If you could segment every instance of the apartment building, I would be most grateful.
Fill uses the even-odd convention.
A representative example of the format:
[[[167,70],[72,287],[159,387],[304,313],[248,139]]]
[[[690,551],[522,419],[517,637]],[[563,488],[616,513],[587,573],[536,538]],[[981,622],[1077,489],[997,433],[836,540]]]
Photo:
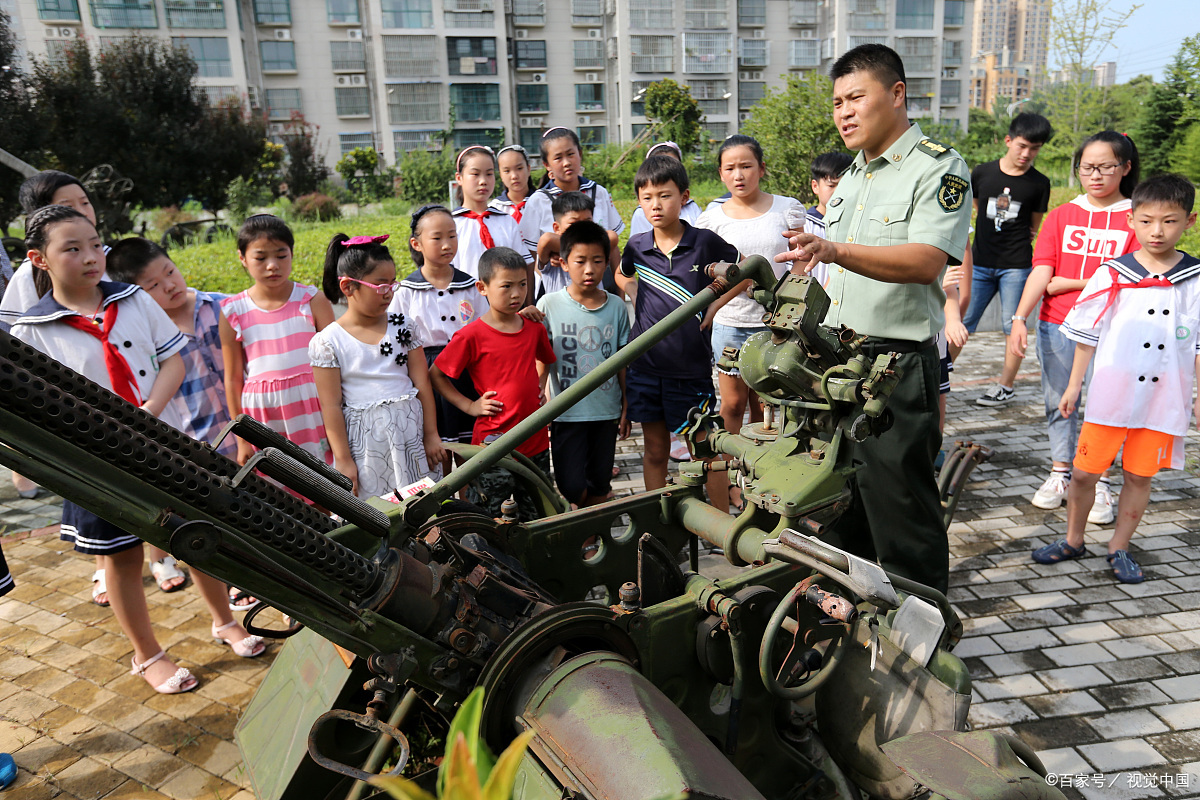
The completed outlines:
[[[14,8],[27,54],[52,59],[81,36],[96,46],[134,33],[171,39],[190,49],[200,68],[199,83],[213,101],[236,95],[267,115],[275,135],[296,111],[318,125],[329,162],[356,147],[373,145],[392,163],[406,151],[440,147],[440,132],[450,130],[452,146],[518,141],[536,155],[542,129],[556,125],[572,126],[587,145],[630,141],[645,129],[644,88],[667,77],[688,86],[706,114],[706,137],[717,142],[736,130],[768,88],[782,86],[787,75],[827,70],[834,57],[863,42],[881,42],[896,48],[907,63],[911,115],[966,125],[965,60],[971,37],[971,0],[454,0],[6,0]]]
[[[1012,103],[1025,100],[1045,82],[1050,30],[1050,0],[975,0],[975,11],[970,86],[970,106],[990,110],[997,99]]]

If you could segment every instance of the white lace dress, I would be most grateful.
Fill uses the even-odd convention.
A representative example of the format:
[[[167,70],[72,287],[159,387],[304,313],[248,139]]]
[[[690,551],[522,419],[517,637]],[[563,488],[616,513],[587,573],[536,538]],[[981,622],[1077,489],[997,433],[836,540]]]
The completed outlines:
[[[308,349],[312,366],[340,369],[345,423],[351,452],[358,471],[359,497],[381,496],[428,476],[440,480],[441,468],[428,468],[423,441],[423,410],[408,371],[409,353],[420,346],[403,314],[391,312],[385,337],[376,346],[365,343],[346,332],[336,321],[314,336]]]

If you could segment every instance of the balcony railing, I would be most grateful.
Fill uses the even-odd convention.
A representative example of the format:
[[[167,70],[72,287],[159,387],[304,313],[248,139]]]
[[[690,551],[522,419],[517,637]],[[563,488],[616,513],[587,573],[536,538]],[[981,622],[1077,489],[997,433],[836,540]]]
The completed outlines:
[[[225,29],[226,23],[222,0],[164,0],[164,8],[166,12],[168,27],[188,29]]]

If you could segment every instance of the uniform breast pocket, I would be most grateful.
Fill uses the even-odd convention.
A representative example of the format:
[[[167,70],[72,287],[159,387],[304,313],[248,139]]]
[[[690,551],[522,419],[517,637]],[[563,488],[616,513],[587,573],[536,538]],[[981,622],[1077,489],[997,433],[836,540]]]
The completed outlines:
[[[892,245],[903,244],[908,242],[909,217],[911,213],[911,204],[907,203],[876,204],[868,213],[868,238],[863,239],[863,244]]]
[[[845,203],[841,203],[837,206],[828,206],[824,221],[825,222],[826,238],[835,241],[845,241],[845,236],[839,236],[838,228],[845,210]]]

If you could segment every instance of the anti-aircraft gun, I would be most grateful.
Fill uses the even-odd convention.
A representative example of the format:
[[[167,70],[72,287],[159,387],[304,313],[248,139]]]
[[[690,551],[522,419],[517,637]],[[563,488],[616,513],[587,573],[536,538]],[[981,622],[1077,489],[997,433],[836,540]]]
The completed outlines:
[[[751,257],[739,264],[710,264],[711,285],[494,443],[459,451],[472,458],[440,482],[396,504],[355,498],[346,479],[273,432],[243,417],[230,427],[261,450],[242,468],[5,334],[0,335],[0,461],[202,570],[260,596],[295,622],[287,631],[262,631],[248,615],[251,632],[290,638],[238,727],[239,742],[260,798],[359,796],[390,739],[406,758],[401,689],[416,686],[448,710],[479,684],[486,688],[482,733],[497,751],[523,729],[536,732],[519,770],[515,797],[648,799],[685,792],[702,798],[839,798],[919,796],[928,787],[948,797],[1059,797],[1033,753],[1016,739],[964,733],[971,685],[964,665],[950,652],[963,628],[943,594],[822,543],[820,535],[847,504],[846,479],[854,469],[846,442],[886,431],[888,398],[898,379],[894,353],[867,358],[854,331],[820,328],[829,300],[817,282],[790,274],[777,281],[765,258]],[[694,456],[664,488],[570,512],[542,473],[513,448],[744,278],[751,280],[768,329],[725,355],[766,402],[766,419],[735,434],[721,429],[719,419],[694,413],[687,439]],[[497,463],[509,468],[543,505],[538,520],[493,519],[449,502],[461,488]],[[746,509],[733,517],[706,504],[702,487],[709,470],[727,471],[743,487]],[[947,513],[981,450],[961,446],[943,470]],[[717,547],[740,571],[719,582],[698,574],[698,541]],[[279,483],[338,515],[330,518],[281,489]],[[330,644],[354,656],[348,669]],[[687,548],[687,569],[675,557]]]

